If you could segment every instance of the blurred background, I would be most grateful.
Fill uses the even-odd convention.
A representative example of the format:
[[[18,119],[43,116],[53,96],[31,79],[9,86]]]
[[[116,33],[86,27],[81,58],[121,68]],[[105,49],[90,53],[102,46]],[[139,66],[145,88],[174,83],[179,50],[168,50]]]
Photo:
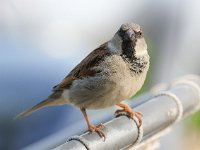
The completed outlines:
[[[190,73],[200,74],[200,41],[200,1],[196,0],[153,0],[149,1],[139,0],[103,0],[99,1],[87,0],[0,0],[0,150],[12,150],[25,149],[30,150],[41,149],[50,149],[65,141],[68,136],[84,131],[86,128],[86,124],[79,110],[70,106],[66,106],[52,107],[41,110],[22,120],[12,120],[17,114],[39,102],[48,96],[51,92],[51,88],[63,79],[70,70],[85,57],[88,53],[101,44],[111,38],[118,29],[122,23],[133,22],[140,24],[143,29],[148,45],[148,49],[151,56],[151,67],[143,91],[147,91],[154,85],[161,82],[168,82],[180,76]],[[196,150],[200,148],[200,114],[196,114],[188,120],[176,126],[172,132],[161,139],[161,143],[160,150],[176,150],[178,149],[187,150],[191,149]],[[106,114],[113,115],[114,108],[96,111],[89,111],[89,115],[93,122],[99,122]]]

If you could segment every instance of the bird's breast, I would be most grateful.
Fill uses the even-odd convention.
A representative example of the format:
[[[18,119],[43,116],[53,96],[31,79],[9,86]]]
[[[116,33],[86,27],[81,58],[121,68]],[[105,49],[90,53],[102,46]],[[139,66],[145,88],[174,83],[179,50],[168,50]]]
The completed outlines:
[[[140,74],[136,74],[129,68],[131,68],[131,64],[130,64],[126,61],[120,56],[116,55],[111,56],[113,57],[108,57],[106,60],[103,65],[105,65],[105,68],[107,68],[109,76],[109,80],[113,82],[116,85],[114,86],[113,87],[113,91],[115,91],[115,97],[116,101],[120,101],[129,98],[135,94],[142,86],[146,77],[148,67],[143,69],[143,70]]]
[[[99,64],[97,69],[103,70],[97,75],[93,77],[88,77],[83,79],[77,80],[74,81],[69,91],[69,96],[71,103],[78,107],[83,107],[89,109],[96,109],[108,107],[112,106],[119,102],[129,98],[132,96],[140,89],[144,82],[146,75],[146,71],[142,71],[144,72],[139,75],[134,75],[130,69],[129,63],[128,65],[126,61],[124,61],[122,57],[118,55],[108,56],[101,64]]]

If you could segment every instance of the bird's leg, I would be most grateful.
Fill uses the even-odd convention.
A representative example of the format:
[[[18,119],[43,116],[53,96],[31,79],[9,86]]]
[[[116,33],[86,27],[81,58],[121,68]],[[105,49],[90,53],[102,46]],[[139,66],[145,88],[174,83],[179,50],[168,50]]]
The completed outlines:
[[[104,142],[106,138],[106,137],[102,130],[101,129],[106,127],[102,124],[96,125],[98,126],[94,126],[89,119],[88,114],[87,116],[86,109],[84,108],[80,108],[80,109],[83,114],[88,126],[89,131],[98,133],[99,136],[104,138]]]
[[[126,113],[131,117],[133,118],[133,116],[137,117],[138,120],[141,127],[142,121],[142,114],[139,112],[137,112],[133,111],[131,107],[126,104],[122,103],[117,103],[119,104],[115,104],[118,106],[124,109],[117,110],[115,113],[116,113],[116,114],[125,112]]]

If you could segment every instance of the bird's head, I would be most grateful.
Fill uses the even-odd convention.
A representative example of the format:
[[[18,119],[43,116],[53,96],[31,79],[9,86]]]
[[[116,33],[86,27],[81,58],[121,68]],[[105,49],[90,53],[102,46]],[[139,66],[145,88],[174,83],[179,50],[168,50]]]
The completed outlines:
[[[108,43],[108,47],[111,52],[116,53],[121,55],[125,55],[128,58],[130,58],[134,56],[134,55],[137,56],[142,55],[147,53],[147,46],[145,40],[143,36],[143,33],[139,25],[134,23],[125,23],[127,24],[122,24],[120,28],[114,36]]]

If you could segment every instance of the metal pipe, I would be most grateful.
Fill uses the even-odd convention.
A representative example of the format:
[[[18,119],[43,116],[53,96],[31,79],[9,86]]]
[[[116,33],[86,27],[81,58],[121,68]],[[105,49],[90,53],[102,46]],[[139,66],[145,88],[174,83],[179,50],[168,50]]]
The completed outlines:
[[[199,109],[200,99],[200,78],[197,76],[188,76],[178,80],[173,84],[169,84],[165,92],[161,91],[156,93],[151,96],[141,104],[134,108],[134,110],[142,112],[143,116],[143,121],[142,130],[138,131],[136,120],[130,118],[125,115],[121,115],[103,124],[107,127],[103,131],[107,136],[106,142],[95,133],[91,133],[87,132],[79,136],[72,137],[65,143],[61,145],[53,150],[94,150],[117,149],[128,149],[135,146],[135,142],[138,140],[138,136],[141,136],[143,130],[143,137],[140,144],[137,145],[137,147],[148,139],[162,131],[171,126],[176,122]],[[130,106],[132,106],[133,102],[129,102]]]

